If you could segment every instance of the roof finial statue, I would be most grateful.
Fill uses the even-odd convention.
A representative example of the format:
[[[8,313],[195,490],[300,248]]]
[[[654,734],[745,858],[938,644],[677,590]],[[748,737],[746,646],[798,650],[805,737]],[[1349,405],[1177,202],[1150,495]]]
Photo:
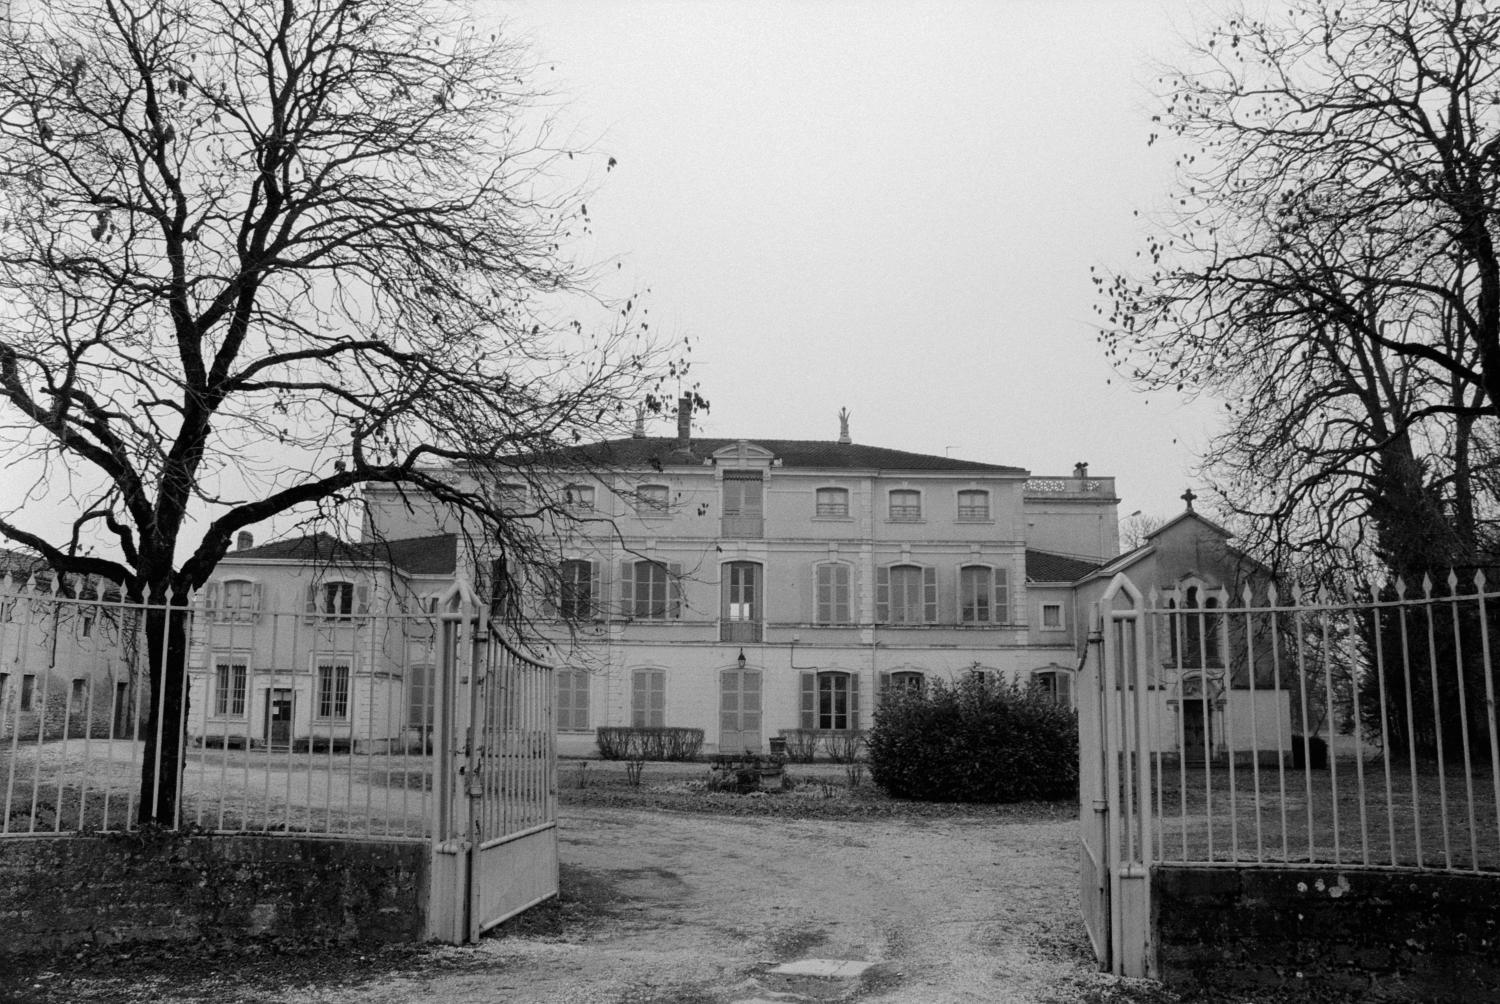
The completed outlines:
[[[849,421],[851,414],[847,408],[841,407],[839,412],[840,428],[840,435],[838,441],[841,444],[848,444],[852,443],[849,428]]]
[[[1187,512],[1194,512],[1193,503],[1197,497],[1190,487],[1180,496],[1186,504]]]

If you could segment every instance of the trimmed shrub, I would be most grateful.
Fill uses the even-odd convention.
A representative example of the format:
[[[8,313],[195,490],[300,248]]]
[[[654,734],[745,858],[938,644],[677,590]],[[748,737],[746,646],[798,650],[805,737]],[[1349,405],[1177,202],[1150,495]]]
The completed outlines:
[[[609,760],[692,761],[698,758],[704,739],[704,730],[694,728],[667,727],[599,727],[596,731],[596,742],[601,758]]]
[[[935,680],[925,693],[892,691],[885,694],[866,744],[872,781],[892,797],[929,801],[1001,803],[1075,798],[1078,784],[1078,737],[1076,713],[1054,703],[1048,695],[1013,681],[995,682],[973,675],[953,685]]]
[[[779,735],[786,742],[786,759],[796,763],[813,763],[820,750],[829,761],[836,763],[850,763],[861,757],[866,733],[862,730],[799,729],[781,729]]]

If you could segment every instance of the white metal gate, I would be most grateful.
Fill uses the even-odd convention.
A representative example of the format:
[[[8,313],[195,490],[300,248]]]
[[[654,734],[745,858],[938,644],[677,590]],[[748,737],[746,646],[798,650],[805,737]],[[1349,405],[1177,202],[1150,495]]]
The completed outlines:
[[[434,831],[429,936],[456,944],[477,939],[482,932],[557,894],[559,885],[556,821],[556,766],[552,668],[519,654],[487,621],[483,607],[466,586],[448,599],[443,614],[435,739],[443,755],[437,756],[436,799],[438,817]]]
[[[1122,575],[1117,575],[1093,612],[1088,653],[1078,679],[1080,754],[1080,897],[1085,923],[1100,966],[1121,976],[1154,976],[1155,964],[1150,940],[1151,792],[1148,717],[1152,697],[1147,678],[1145,607],[1140,591]]]

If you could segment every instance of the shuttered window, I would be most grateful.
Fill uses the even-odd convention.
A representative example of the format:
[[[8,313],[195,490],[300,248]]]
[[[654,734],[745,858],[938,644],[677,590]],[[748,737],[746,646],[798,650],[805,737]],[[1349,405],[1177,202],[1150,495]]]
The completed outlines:
[[[859,729],[859,677],[854,674],[840,671],[804,672],[801,678],[801,706],[800,723],[802,728],[845,731]]]
[[[845,564],[829,563],[816,566],[815,603],[815,622],[821,624],[844,624],[852,622],[851,609],[851,567]]]
[[[633,672],[632,685],[632,725],[636,727],[660,728],[666,725],[665,706],[665,672],[661,669],[638,669]]]
[[[935,568],[912,565],[896,565],[877,568],[877,621],[888,624],[937,623],[937,589]]]
[[[586,731],[589,727],[589,675],[585,670],[561,668],[556,671],[557,700],[556,705],[557,728],[561,731]]]

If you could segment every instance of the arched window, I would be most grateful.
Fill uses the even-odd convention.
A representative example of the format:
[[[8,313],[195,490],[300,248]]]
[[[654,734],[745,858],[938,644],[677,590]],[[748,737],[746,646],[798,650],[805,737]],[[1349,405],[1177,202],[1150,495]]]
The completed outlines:
[[[802,673],[801,727],[805,729],[838,730],[855,730],[859,728],[858,675],[840,671],[823,671]]]
[[[925,676],[922,672],[914,670],[903,670],[887,674],[885,686],[888,692],[915,695],[921,695],[925,690]]]
[[[882,623],[895,624],[937,623],[937,589],[935,568],[902,564],[877,568],[876,598],[877,620]]]
[[[1073,708],[1073,672],[1057,666],[1050,666],[1032,673],[1032,685],[1054,703],[1063,707]]]
[[[815,498],[815,516],[829,518],[846,518],[849,514],[849,493],[847,489],[836,487],[825,487],[816,489]]]
[[[914,489],[896,489],[890,491],[888,497],[888,520],[895,522],[916,522],[922,519],[921,493]]]
[[[1216,596],[1206,595],[1207,590],[1198,585],[1189,585],[1182,591],[1182,601],[1169,600],[1169,661],[1176,666],[1198,668],[1223,666],[1223,615],[1220,611],[1220,599]]]
[[[975,489],[958,491],[957,496],[957,521],[990,521],[990,496],[988,491]]]

